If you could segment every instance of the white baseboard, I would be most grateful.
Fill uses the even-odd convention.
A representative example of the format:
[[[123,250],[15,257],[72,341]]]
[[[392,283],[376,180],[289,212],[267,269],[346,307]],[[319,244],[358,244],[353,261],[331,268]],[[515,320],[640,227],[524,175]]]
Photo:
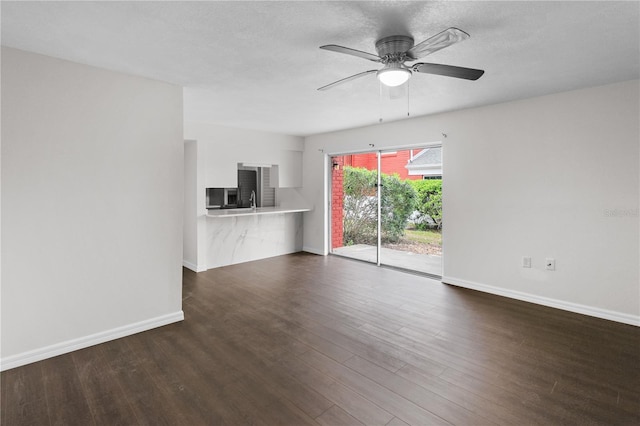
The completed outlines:
[[[444,283],[488,293],[559,309],[631,325],[640,326],[640,316],[637,316],[619,312],[564,301],[512,290],[501,288],[451,277],[443,276],[441,280]]]
[[[302,251],[318,255],[323,256],[327,254],[322,251],[324,250],[319,250],[315,248],[307,246],[302,247]]]
[[[71,340],[14,355],[0,359],[0,371],[4,371],[10,369],[88,347],[155,328],[184,320],[184,315],[183,311],[178,311],[173,313],[146,320]]]
[[[202,272],[207,270],[207,268],[205,267],[200,267],[197,265],[192,263],[185,260],[183,260],[183,266],[195,272]]]

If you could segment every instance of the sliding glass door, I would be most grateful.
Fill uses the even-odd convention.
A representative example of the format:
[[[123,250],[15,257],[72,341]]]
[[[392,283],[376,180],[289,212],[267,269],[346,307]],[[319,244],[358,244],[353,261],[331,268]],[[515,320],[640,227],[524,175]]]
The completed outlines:
[[[442,214],[441,192],[442,172],[442,145],[433,145],[418,149],[381,152],[379,169],[382,181],[381,194],[381,217],[382,225],[381,248],[381,264],[437,276],[442,276],[442,240],[441,236]]]
[[[356,259],[379,264],[379,213],[378,174],[377,170],[378,152],[367,153],[332,157],[331,234],[331,243],[332,253]]]
[[[331,253],[377,264],[415,271],[440,277],[442,260],[441,239],[442,212],[441,207],[442,150],[439,144],[423,148],[397,151],[378,151],[332,157],[331,212]]]

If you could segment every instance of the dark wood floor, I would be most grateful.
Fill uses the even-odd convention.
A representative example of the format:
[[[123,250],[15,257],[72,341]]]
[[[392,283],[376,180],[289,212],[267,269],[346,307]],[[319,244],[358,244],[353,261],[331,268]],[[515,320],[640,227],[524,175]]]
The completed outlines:
[[[15,369],[2,372],[2,425],[160,425],[241,424],[328,425],[436,425],[440,424],[481,425],[569,424],[640,425],[640,328],[633,327],[444,285],[426,278],[336,257],[295,254],[198,273],[184,270],[184,303],[185,321]]]

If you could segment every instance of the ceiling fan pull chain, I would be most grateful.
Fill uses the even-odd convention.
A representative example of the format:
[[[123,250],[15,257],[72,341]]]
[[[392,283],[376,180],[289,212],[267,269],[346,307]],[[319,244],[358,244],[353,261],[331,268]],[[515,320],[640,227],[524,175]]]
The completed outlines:
[[[407,84],[407,117],[411,116],[410,115],[410,83],[409,81],[405,84]]]
[[[381,123],[383,122],[382,113],[382,97],[383,87],[382,83],[379,83],[379,123]]]

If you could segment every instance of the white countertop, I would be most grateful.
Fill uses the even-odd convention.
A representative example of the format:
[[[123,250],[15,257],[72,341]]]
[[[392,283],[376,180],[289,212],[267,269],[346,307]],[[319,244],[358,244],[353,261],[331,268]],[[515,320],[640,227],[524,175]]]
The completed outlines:
[[[208,210],[206,216],[213,218],[238,217],[238,216],[259,215],[303,212],[312,211],[308,208],[294,208],[272,207],[260,207],[254,210],[250,208],[226,209],[216,210]]]

